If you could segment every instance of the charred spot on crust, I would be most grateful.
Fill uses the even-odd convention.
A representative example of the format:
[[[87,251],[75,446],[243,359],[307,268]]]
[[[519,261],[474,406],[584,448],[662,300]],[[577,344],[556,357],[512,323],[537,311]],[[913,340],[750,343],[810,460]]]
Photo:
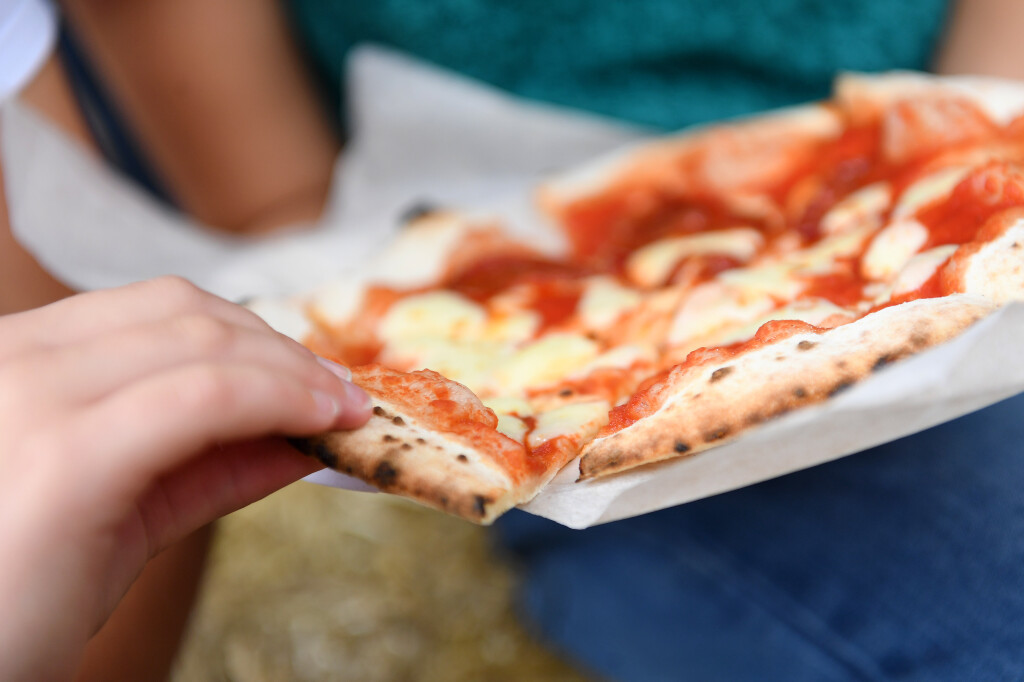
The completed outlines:
[[[569,397],[573,395],[573,390],[568,388],[564,389],[563,389],[559,392],[559,396],[564,397]]]
[[[424,445],[426,444],[426,440],[420,437],[419,437],[415,439],[415,442],[420,445]]]
[[[704,441],[708,443],[723,439],[728,436],[732,428],[728,426],[723,426],[704,434]]]
[[[715,370],[711,375],[709,380],[710,384],[716,382],[726,377],[731,373],[732,373],[734,368],[731,366],[725,366]]]
[[[405,423],[401,416],[396,416],[392,418],[392,421],[395,425],[399,426],[403,426]]]
[[[372,411],[374,415],[381,416],[387,416],[386,412],[382,407],[378,406],[374,406]]]
[[[877,371],[892,363],[896,359],[893,355],[889,354],[885,354],[878,357],[872,366],[872,371]]]
[[[836,362],[836,367],[840,369],[844,369],[847,367],[847,363],[845,359],[841,359]]]
[[[383,437],[383,442],[394,442],[398,441],[398,438],[390,434],[385,434]]]
[[[838,394],[846,390],[852,386],[855,382],[851,379],[844,379],[836,384],[828,393],[828,397],[833,397]]]
[[[796,346],[798,350],[804,351],[809,350],[815,347],[816,343],[806,340],[802,340]]]
[[[677,453],[682,454],[690,450],[690,446],[682,441],[676,441],[673,446],[674,451]]]
[[[745,421],[746,426],[752,426],[762,422],[767,418],[759,412],[754,412],[746,416]]]
[[[449,504],[449,498],[445,495],[441,494],[438,499],[440,503],[443,507],[447,509]]]
[[[411,450],[413,446],[410,444],[406,442],[405,442],[400,446],[402,450]]]
[[[807,396],[807,392],[805,388],[801,387],[797,387],[792,392],[794,397],[799,399],[803,399]]]
[[[478,516],[483,517],[486,511],[486,506],[490,501],[489,499],[483,496],[479,495],[474,495],[474,511]]]
[[[338,465],[338,459],[336,454],[321,441],[314,441],[311,454],[319,461],[329,468],[335,469]]]
[[[309,456],[315,456],[315,446],[311,440],[303,438],[286,438],[286,441],[294,448],[304,455]]]
[[[1017,242],[1013,242],[1011,246],[1011,248],[1015,249],[1019,249],[1020,248],[1020,244]]]
[[[928,338],[926,334],[919,332],[914,334],[909,338],[909,342],[912,347],[918,349],[926,346],[928,342]]]
[[[387,461],[383,461],[378,464],[373,473],[372,478],[375,484],[380,488],[387,488],[393,485],[397,479],[398,473],[396,469]]]
[[[466,463],[469,461],[468,457],[464,454],[458,454],[456,458],[459,462]]]

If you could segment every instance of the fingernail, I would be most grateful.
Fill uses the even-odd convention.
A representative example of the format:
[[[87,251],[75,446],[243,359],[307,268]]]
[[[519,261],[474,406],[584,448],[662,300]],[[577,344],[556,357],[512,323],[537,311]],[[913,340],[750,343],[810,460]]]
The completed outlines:
[[[352,373],[348,368],[322,357],[317,356],[318,363],[344,381],[351,381],[352,377]]]
[[[345,386],[349,404],[358,409],[368,411],[372,408],[372,403],[369,395],[362,389],[354,384],[348,383]]]
[[[311,391],[314,398],[316,408],[318,413],[332,418],[337,416],[341,411],[341,404],[333,395],[316,390]]]

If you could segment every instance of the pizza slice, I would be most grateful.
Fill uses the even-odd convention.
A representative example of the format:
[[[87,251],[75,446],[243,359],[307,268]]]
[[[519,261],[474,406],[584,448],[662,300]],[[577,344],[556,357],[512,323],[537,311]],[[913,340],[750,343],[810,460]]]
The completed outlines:
[[[408,227],[387,253],[352,280],[326,287],[288,311],[289,332],[317,352],[352,367],[354,380],[373,397],[375,414],[365,428],[308,439],[302,447],[329,466],[429,505],[484,523],[536,494],[563,466],[580,456],[581,478],[595,478],[710,449],[786,412],[823,401],[886,365],[951,338],[1001,305],[1024,297],[1024,89],[1017,86],[902,76],[842,79],[829,102],[706,129],[632,149],[548,183],[540,189],[540,204],[565,237],[565,249],[556,252],[513,239],[495,220],[450,213],[429,214]]]

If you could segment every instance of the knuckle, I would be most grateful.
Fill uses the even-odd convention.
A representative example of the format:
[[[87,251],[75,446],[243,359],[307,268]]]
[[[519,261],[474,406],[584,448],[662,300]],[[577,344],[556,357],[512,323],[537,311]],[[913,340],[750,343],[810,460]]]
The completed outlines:
[[[180,337],[177,342],[188,346],[207,356],[220,356],[226,354],[235,344],[237,337],[237,332],[229,323],[213,317],[204,315],[190,315],[179,318],[175,321],[176,331]]]
[[[166,275],[150,281],[149,285],[155,289],[154,296],[157,300],[161,300],[187,307],[198,305],[209,295],[197,286],[185,278],[175,275]]]

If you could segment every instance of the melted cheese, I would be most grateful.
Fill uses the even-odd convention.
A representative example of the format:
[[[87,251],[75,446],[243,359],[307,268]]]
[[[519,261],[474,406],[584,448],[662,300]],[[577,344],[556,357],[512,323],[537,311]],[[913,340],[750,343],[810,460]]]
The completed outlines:
[[[499,432],[520,443],[525,444],[526,436],[530,426],[522,419],[514,415],[506,414],[499,414],[496,428]]]
[[[541,338],[518,350],[496,368],[492,376],[493,386],[497,393],[520,393],[529,387],[538,387],[552,384],[567,375],[584,367],[596,358],[599,352],[599,347],[595,342],[581,335],[566,333],[556,333]]]
[[[669,238],[656,241],[643,247],[631,254],[626,263],[625,269],[629,279],[645,287],[654,287],[667,282],[677,264],[684,258],[695,255],[718,254],[728,256],[742,262],[746,262],[752,259],[764,245],[764,239],[760,232],[751,228],[737,228]]]
[[[743,288],[731,288],[723,286],[720,282],[713,282],[696,288],[679,309],[673,319],[668,338],[669,343],[675,345],[692,338],[708,336],[727,326],[731,326],[754,319],[775,307],[775,300],[770,291],[791,288],[792,280],[786,272],[786,278],[778,280],[767,276],[765,282],[755,282],[765,285],[762,289],[750,282]]]
[[[629,344],[615,347],[601,354],[583,368],[572,375],[573,378],[585,376],[595,370],[605,368],[628,369],[637,363],[654,363],[657,358],[657,351],[652,345]]]
[[[528,436],[528,446],[535,448],[547,441],[559,436],[572,435],[588,439],[594,436],[608,421],[609,403],[605,401],[590,401],[569,404],[544,412],[537,416],[535,428]]]
[[[529,401],[520,396],[506,396],[495,396],[482,399],[483,404],[499,415],[506,414],[515,414],[524,417],[533,415],[533,409]]]
[[[590,330],[602,330],[610,326],[625,312],[632,309],[642,301],[642,297],[638,292],[620,285],[613,279],[609,277],[596,277],[588,280],[583,294],[578,305],[577,310],[584,327]]]
[[[797,320],[814,325],[819,325],[828,318],[838,315],[848,317],[851,321],[856,316],[825,299],[815,298],[810,298],[792,304],[773,311],[741,326],[726,330],[711,341],[716,345],[727,345],[747,340],[753,337],[761,326],[768,322],[776,320]]]
[[[874,226],[868,225],[861,225],[845,232],[825,237],[806,249],[788,255],[787,260],[798,271],[802,274],[826,274],[832,271],[837,259],[852,256],[859,252],[864,242],[874,230]]]
[[[892,201],[892,189],[888,182],[878,182],[862,188],[852,193],[834,206],[822,218],[820,224],[821,230],[826,234],[837,234],[864,226],[877,227],[881,222],[881,217],[890,206]]]
[[[483,307],[457,294],[447,291],[435,291],[403,298],[391,306],[380,325],[379,334],[387,343],[403,339],[428,338],[461,339],[481,338],[487,319],[487,314]]]
[[[951,193],[953,189],[972,169],[968,166],[957,166],[938,171],[919,179],[907,188],[900,196],[892,212],[892,218],[897,220],[911,216],[927,205],[945,198]]]
[[[885,304],[894,296],[899,296],[914,291],[923,285],[933,276],[937,269],[953,255],[958,247],[954,245],[946,245],[931,249],[913,256],[902,269],[892,284],[879,292],[874,302],[878,305]]]
[[[866,279],[889,281],[896,276],[927,241],[929,234],[926,227],[914,219],[906,219],[892,222],[877,234],[868,247],[862,259],[861,272]]]
[[[512,351],[500,344],[456,341],[434,337],[400,338],[386,346],[381,358],[384,364],[410,371],[421,369],[432,369],[453,380],[463,384],[478,394],[486,390],[494,368],[502,363]]]

